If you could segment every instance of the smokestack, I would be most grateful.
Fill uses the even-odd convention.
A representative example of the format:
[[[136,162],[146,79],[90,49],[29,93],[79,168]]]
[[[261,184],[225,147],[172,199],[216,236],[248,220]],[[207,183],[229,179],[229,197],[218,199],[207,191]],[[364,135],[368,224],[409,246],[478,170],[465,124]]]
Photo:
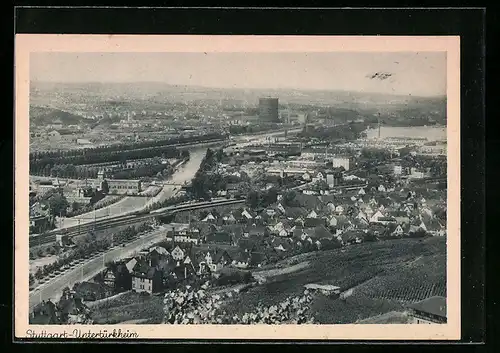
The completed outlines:
[[[380,141],[381,129],[380,116],[380,112],[378,115],[378,138]]]

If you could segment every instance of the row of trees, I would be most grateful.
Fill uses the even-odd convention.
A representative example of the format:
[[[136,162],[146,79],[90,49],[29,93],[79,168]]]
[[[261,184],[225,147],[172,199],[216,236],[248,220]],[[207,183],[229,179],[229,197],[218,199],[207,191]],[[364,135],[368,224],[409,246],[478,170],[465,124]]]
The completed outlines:
[[[152,177],[167,177],[171,175],[173,171],[173,167],[168,164],[160,164],[146,164],[138,166],[135,168],[126,169],[122,170],[118,170],[114,172],[111,172],[111,177],[114,179],[138,179]]]
[[[265,191],[261,191],[253,190],[247,194],[246,203],[250,208],[255,209],[261,207],[265,208],[272,204],[276,203],[278,194],[278,189],[274,188]]]
[[[56,160],[76,157],[101,155],[107,153],[131,151],[142,149],[167,148],[165,152],[176,150],[172,145],[181,144],[200,142],[226,138],[227,136],[217,133],[211,133],[200,136],[181,136],[173,137],[163,140],[139,142],[96,147],[83,150],[72,150],[50,151],[37,151],[30,153],[30,161],[47,160]]]
[[[54,272],[61,271],[75,261],[88,258],[95,254],[108,250],[112,244],[114,245],[127,243],[135,239],[138,235],[140,233],[151,230],[151,226],[146,223],[142,223],[136,227],[130,226],[112,235],[98,238],[95,233],[90,232],[77,244],[75,248],[64,255],[54,262],[38,269],[33,277],[39,280],[48,276]],[[54,255],[60,252],[60,246],[57,244],[46,249],[47,253]],[[44,255],[43,250],[39,249],[38,253],[39,257]],[[30,252],[30,258],[34,258],[34,254]]]
[[[87,213],[112,205],[120,200],[126,196],[121,195],[119,196],[112,196],[112,198],[98,202],[94,204],[91,203],[86,205],[83,205],[77,202],[76,201],[72,203],[71,211],[66,212],[66,217],[74,217],[83,214]]]
[[[227,183],[221,175],[213,172],[218,162],[221,162],[224,157],[224,153],[222,149],[215,151],[209,148],[206,153],[206,154],[201,163],[199,168],[192,181],[192,186],[190,191],[195,198],[209,200],[212,192],[226,189]]]
[[[88,165],[107,163],[111,162],[124,163],[129,160],[135,160],[151,158],[159,156],[164,156],[164,158],[172,158],[189,159],[189,151],[177,149],[171,146],[162,146],[160,147],[155,147],[145,149],[109,151],[97,148],[98,149],[85,150],[78,155],[70,156],[59,156],[51,157],[43,154],[40,158],[34,158],[30,160],[30,174],[57,177],[78,179],[91,178],[96,178],[100,168]]]
[[[187,194],[181,194],[176,196],[166,199],[161,202],[157,202],[153,203],[146,207],[146,211],[150,211],[158,209],[165,207],[171,206],[182,203],[192,200],[191,196]]]

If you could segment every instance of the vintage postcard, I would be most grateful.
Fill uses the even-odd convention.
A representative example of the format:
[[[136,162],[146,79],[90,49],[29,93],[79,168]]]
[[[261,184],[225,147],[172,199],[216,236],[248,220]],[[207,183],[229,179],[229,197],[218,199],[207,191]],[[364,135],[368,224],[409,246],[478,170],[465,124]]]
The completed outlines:
[[[16,338],[190,339],[455,340],[460,338],[460,118],[459,37],[281,36],[192,36],[32,35],[16,35],[15,328]]]

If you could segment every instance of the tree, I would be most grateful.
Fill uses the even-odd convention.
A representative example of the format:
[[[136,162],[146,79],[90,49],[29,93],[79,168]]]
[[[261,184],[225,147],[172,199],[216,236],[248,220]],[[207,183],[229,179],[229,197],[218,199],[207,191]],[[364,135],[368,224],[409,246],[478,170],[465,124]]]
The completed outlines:
[[[35,273],[35,278],[38,280],[42,278],[43,276],[43,272],[41,268],[39,267],[38,267],[36,272]]]
[[[68,208],[69,204],[67,200],[64,196],[59,194],[54,194],[48,201],[49,207],[49,211],[52,216],[65,216]]]
[[[283,200],[284,205],[290,207],[294,207],[298,206],[298,202],[296,199],[297,194],[296,193],[295,191],[289,191],[285,193]]]
[[[276,202],[277,201],[278,191],[277,189],[273,187],[268,190],[264,196],[263,194],[262,203],[263,201],[263,206],[266,207]]]
[[[81,209],[81,205],[77,202],[75,200],[72,204],[71,208],[72,210],[72,212],[77,212]]]
[[[215,157],[218,162],[221,162],[224,156],[224,154],[223,149],[218,149],[216,153],[216,157]]]
[[[246,202],[248,206],[254,209],[258,207],[260,199],[259,197],[259,193],[256,191],[250,191],[247,195]]]

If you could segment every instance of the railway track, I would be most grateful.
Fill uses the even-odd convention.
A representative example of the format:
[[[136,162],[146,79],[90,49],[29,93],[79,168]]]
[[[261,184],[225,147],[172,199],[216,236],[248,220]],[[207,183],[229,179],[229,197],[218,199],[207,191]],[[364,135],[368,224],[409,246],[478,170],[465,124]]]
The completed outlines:
[[[30,248],[46,245],[56,242],[58,236],[66,236],[70,238],[86,233],[90,230],[99,231],[133,224],[151,219],[159,216],[163,216],[189,210],[193,210],[221,206],[244,203],[245,199],[222,200],[202,202],[194,204],[190,204],[166,207],[161,209],[147,212],[137,212],[120,216],[83,224],[62,229],[57,229],[47,233],[30,237],[29,242]]]

